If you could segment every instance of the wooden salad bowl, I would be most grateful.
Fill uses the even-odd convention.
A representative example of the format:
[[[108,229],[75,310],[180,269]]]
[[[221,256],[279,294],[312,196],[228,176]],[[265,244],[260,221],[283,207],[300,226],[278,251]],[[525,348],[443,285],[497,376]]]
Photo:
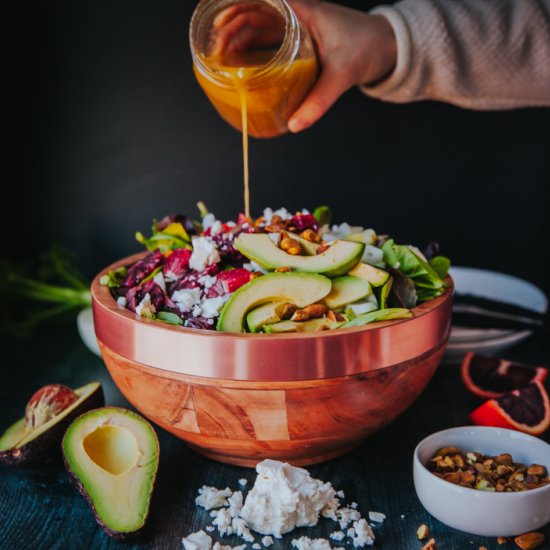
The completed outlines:
[[[108,288],[99,284],[99,278],[109,270],[132,263],[144,255],[140,254],[125,258],[106,268],[93,280],[92,289],[95,330],[103,358],[115,383],[130,402],[150,420],[183,440],[197,452],[221,462],[252,467],[265,458],[279,459],[297,465],[307,465],[328,460],[347,452],[392,421],[415,401],[431,379],[442,358],[450,330],[452,294],[452,280],[444,295],[413,308],[414,318],[374,323],[361,327],[313,333],[274,334],[235,334],[184,328],[141,318],[117,304]]]

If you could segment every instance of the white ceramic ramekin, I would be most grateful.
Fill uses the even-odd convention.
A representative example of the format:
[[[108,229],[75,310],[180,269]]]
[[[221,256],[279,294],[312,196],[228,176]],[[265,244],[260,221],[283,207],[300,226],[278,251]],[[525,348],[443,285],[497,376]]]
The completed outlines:
[[[414,450],[413,464],[414,484],[419,499],[428,512],[442,522],[452,527],[472,534],[484,536],[512,536],[535,530],[550,522],[550,485],[528,491],[509,493],[488,492],[462,487],[446,481],[432,474],[425,466],[439,449],[450,446],[459,447],[463,452],[474,451],[493,456],[502,453],[510,453],[515,462],[521,462],[527,465],[535,463],[544,465],[550,470],[550,445],[540,439],[517,431],[499,428],[471,426],[465,426],[445,430],[432,434],[421,441]]]

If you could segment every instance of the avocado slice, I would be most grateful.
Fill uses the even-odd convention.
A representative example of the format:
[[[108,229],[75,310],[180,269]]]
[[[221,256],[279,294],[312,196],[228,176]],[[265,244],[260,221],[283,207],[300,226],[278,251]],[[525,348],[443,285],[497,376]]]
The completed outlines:
[[[74,390],[80,398],[49,420],[33,429],[28,428],[24,417],[13,424],[0,436],[0,462],[12,465],[20,465],[38,461],[46,461],[59,452],[59,446],[68,425],[79,415],[89,410],[103,406],[104,402],[103,390],[99,382],[92,382]]]
[[[281,273],[276,272],[267,274],[252,280],[238,289],[225,304],[221,312],[217,325],[217,330],[227,332],[245,332],[244,323],[248,312],[254,308],[269,302],[282,301],[294,304],[300,308],[321,300],[331,291],[331,280],[321,275],[310,273],[288,272]]]
[[[282,267],[290,267],[297,271],[321,274],[330,277],[334,277],[345,274],[360,261],[365,247],[364,243],[359,243],[344,241],[336,241],[322,253],[312,256],[291,255],[278,248],[267,234],[252,234],[242,233],[236,239],[234,245],[243,255],[259,264],[266,269],[274,269]]]
[[[369,245],[375,245],[377,238],[376,232],[372,229],[369,228],[360,232],[348,234],[344,239],[348,241],[358,242],[362,242]]]
[[[389,295],[394,282],[394,278],[390,276],[384,284],[379,290],[379,305],[380,309],[385,309],[387,305]]]
[[[381,269],[375,267],[363,262],[360,262],[349,271],[348,274],[349,275],[361,278],[367,281],[374,287],[382,286],[387,281],[389,277],[389,273]]]
[[[96,520],[107,534],[117,540],[125,540],[136,536],[145,524],[147,517],[159,460],[159,443],[155,432],[149,423],[141,416],[126,409],[115,407],[103,407],[86,413],[77,418],[69,427],[63,439],[62,446],[65,465],[74,483],[87,500],[94,513]]]
[[[332,288],[330,293],[324,298],[324,303],[332,309],[336,309],[357,301],[362,299],[369,295],[372,291],[370,283],[366,280],[358,277],[350,276],[341,276],[332,280]]]
[[[264,329],[266,333],[279,333],[302,332],[316,332],[324,330],[328,330],[337,328],[343,323],[332,321],[324,317],[321,318],[318,318],[300,322],[287,320],[265,326]]]
[[[320,244],[315,243],[308,240],[295,233],[289,232],[287,231],[288,236],[297,241],[301,245],[303,253],[308,256],[313,256],[317,255],[317,252],[320,246]]]
[[[413,313],[409,309],[403,308],[390,308],[386,309],[382,309],[366,313],[359,315],[353,319],[340,325],[340,328],[348,328],[356,326],[360,326],[378,321],[385,321],[389,320],[410,318],[413,317]]]
[[[252,310],[247,314],[246,323],[250,332],[255,333],[261,330],[264,325],[275,323],[281,320],[281,314],[284,307],[287,302],[283,301],[278,301],[274,302],[271,302],[258,307]]]

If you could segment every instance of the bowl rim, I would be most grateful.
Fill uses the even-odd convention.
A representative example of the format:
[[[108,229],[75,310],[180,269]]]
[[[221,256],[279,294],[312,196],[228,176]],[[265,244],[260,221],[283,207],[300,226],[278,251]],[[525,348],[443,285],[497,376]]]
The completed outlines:
[[[550,492],[550,484],[530,490],[513,492],[501,492],[483,491],[476,489],[458,485],[445,480],[431,473],[419,457],[420,450],[426,443],[437,436],[446,435],[452,435],[453,432],[463,432],[467,430],[489,434],[500,432],[508,433],[516,436],[521,433],[520,437],[524,437],[528,441],[536,441],[537,443],[542,443],[548,447],[550,452],[550,444],[536,436],[515,430],[505,428],[486,426],[464,425],[445,429],[434,432],[423,438],[416,446],[413,453],[413,466],[418,465],[424,473],[430,474],[427,478],[447,489],[457,491],[465,495],[471,495],[472,498],[515,499],[525,499],[527,495],[535,494],[538,495],[544,492]],[[550,465],[544,465],[550,472]]]
[[[431,300],[419,304],[411,309],[413,316],[409,318],[379,321],[360,326],[316,332],[284,333],[277,334],[257,333],[243,333],[223,332],[215,330],[190,328],[171,324],[136,316],[136,314],[125,307],[118,305],[107,286],[101,285],[100,278],[111,270],[128,265],[146,256],[149,252],[145,251],[133,254],[114,262],[100,271],[94,278],[91,285],[92,301],[104,307],[109,306],[116,306],[116,309],[110,309],[112,313],[134,322],[153,326],[160,329],[198,336],[211,336],[216,333],[217,338],[230,338],[264,340],[286,340],[317,339],[321,336],[324,338],[338,335],[359,333],[381,329],[388,326],[392,326],[413,321],[429,313],[453,298],[454,284],[450,276],[445,277],[445,281],[448,285],[443,294]]]
[[[392,366],[410,364],[414,360],[421,362],[432,356],[442,355],[451,328],[452,279],[448,279],[448,287],[441,296],[417,306],[413,311],[414,317],[373,323],[369,325],[310,333],[272,334],[226,333],[215,330],[193,329],[141,318],[118,303],[107,286],[100,285],[99,280],[103,274],[143,257],[147,252],[142,252],[121,259],[100,271],[92,282],[92,303],[96,336],[105,349],[103,355],[109,351],[127,360],[146,366],[183,375],[203,378],[261,382],[283,382],[328,379],[358,375]]]

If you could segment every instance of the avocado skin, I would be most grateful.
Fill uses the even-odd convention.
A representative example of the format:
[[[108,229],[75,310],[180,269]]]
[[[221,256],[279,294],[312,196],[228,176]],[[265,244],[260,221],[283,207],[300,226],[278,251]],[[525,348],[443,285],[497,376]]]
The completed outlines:
[[[61,442],[68,426],[79,416],[87,411],[101,407],[105,404],[104,395],[101,385],[98,385],[98,388],[79,404],[76,408],[45,432],[30,441],[22,447],[15,447],[4,451],[0,451],[0,462],[9,465],[19,466],[37,462],[49,462],[54,458],[59,456],[61,449]]]
[[[86,490],[78,477],[72,470],[64,454],[63,455],[63,461],[70,480],[82,496],[84,496],[89,506],[93,513],[95,519],[98,524],[107,535],[117,541],[122,542],[130,540],[138,537],[146,526],[149,513],[149,508],[148,508],[141,527],[136,530],[129,532],[122,532],[111,529],[108,525],[106,525],[94,507],[92,499]],[[91,414],[102,409],[102,406],[85,412],[73,420],[76,420],[85,414]],[[152,490],[154,489],[154,485],[158,468],[159,460],[157,460],[156,467],[152,480]],[[109,409],[119,410],[125,414],[128,410],[120,407],[109,406]],[[151,426],[151,431],[155,439],[157,446],[159,450],[159,442],[155,431]],[[141,417],[139,418],[145,422],[148,422]]]

